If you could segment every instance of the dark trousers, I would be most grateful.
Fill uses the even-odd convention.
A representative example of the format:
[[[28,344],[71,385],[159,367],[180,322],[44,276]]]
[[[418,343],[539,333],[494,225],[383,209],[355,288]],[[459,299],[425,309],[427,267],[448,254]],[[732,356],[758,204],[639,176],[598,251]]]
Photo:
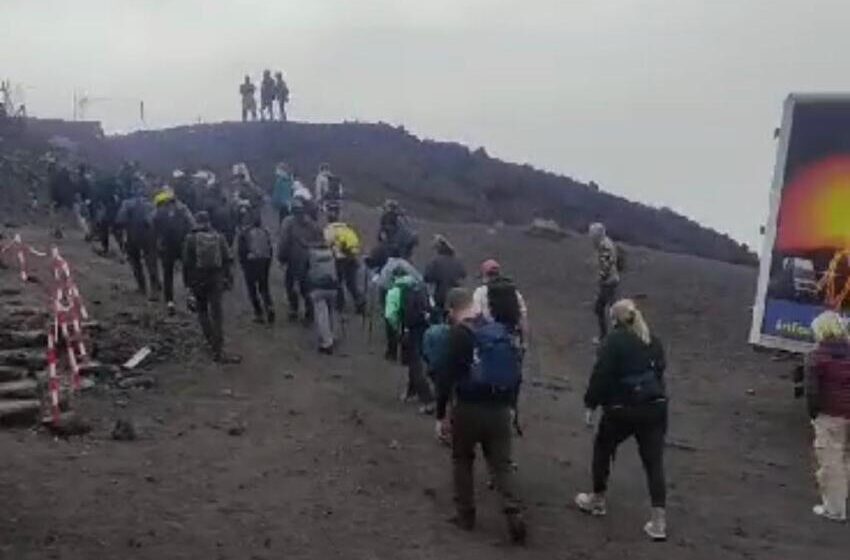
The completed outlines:
[[[338,290],[337,303],[337,310],[344,311],[346,298],[345,293],[346,289],[353,300],[357,313],[362,312],[365,307],[365,302],[358,282],[359,262],[354,258],[343,258],[336,261],[337,274],[340,282]]]
[[[666,507],[666,488],[663,457],[667,425],[667,402],[660,402],[649,404],[605,409],[595,438],[593,456],[593,477],[594,493],[601,494],[606,492],[611,465],[615,457],[618,446],[632,436],[636,438],[640,456],[646,475],[651,501],[653,507]]]
[[[182,257],[175,251],[166,250],[161,253],[160,256],[162,266],[163,280],[163,291],[166,302],[174,302],[174,273],[177,261]]]
[[[147,292],[148,286],[143,269],[147,269],[147,273],[152,294],[159,292],[161,288],[159,278],[157,253],[153,242],[143,241],[128,241],[126,246],[127,254],[139,291],[143,292]]]
[[[196,300],[196,309],[201,329],[214,355],[220,358],[223,348],[223,319],[222,308],[223,280],[219,274],[211,277],[198,281],[191,287]]]
[[[422,357],[422,342],[425,330],[424,328],[414,328],[407,331],[404,336],[404,345],[405,359],[408,370],[408,382],[406,392],[406,396],[410,397],[417,396],[422,404],[430,404],[434,399],[432,390],[424,372],[424,363]]]
[[[254,259],[243,262],[243,271],[246,287],[250,301],[256,316],[261,318],[265,314],[273,313],[273,304],[269,288],[270,259]]]
[[[97,239],[101,245],[104,254],[109,253],[110,247],[110,235],[114,236],[119,248],[119,251],[123,251],[123,241],[120,230],[116,229],[109,221],[101,221],[95,225]]]
[[[600,284],[595,303],[594,310],[597,317],[599,328],[599,333],[600,339],[607,335],[610,319],[608,315],[610,308],[616,300],[617,294],[617,284]]]
[[[306,269],[290,264],[286,267],[285,278],[285,289],[290,312],[290,315],[297,316],[301,307],[301,300],[303,300],[307,320],[312,319],[313,315],[312,303],[310,299],[306,276]]]
[[[390,323],[384,318],[385,335],[386,345],[385,357],[394,361],[399,359],[399,348],[400,344],[399,335]],[[379,299],[380,304],[379,309],[383,310],[385,306],[387,291],[385,290],[380,290]],[[381,312],[381,317],[383,317],[383,312]]]
[[[512,444],[511,421],[511,412],[509,406],[492,403],[471,403],[457,402],[452,411],[452,449],[455,504],[459,515],[466,517],[475,515],[474,483],[473,470],[477,445],[480,444],[496,489],[500,494],[503,512],[508,515],[518,515],[522,509],[516,486],[514,472],[511,465],[511,448]]]
[[[290,209],[288,205],[283,205],[278,209],[278,213],[279,223],[281,223],[284,219],[290,215]]]

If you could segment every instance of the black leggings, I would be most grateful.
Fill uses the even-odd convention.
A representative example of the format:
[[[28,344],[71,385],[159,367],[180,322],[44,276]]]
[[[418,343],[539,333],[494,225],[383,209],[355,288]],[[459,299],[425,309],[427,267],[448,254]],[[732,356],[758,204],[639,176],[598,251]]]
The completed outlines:
[[[601,494],[606,493],[611,464],[615,457],[618,446],[632,436],[636,438],[640,455],[646,475],[650,495],[653,507],[666,507],[666,487],[663,458],[667,425],[667,402],[657,402],[648,404],[605,409],[595,438],[593,456],[593,477],[594,493]]]
[[[262,317],[264,310],[266,314],[273,311],[273,304],[269,288],[270,259],[251,259],[243,262],[243,272],[248,296],[254,311],[256,317]]]

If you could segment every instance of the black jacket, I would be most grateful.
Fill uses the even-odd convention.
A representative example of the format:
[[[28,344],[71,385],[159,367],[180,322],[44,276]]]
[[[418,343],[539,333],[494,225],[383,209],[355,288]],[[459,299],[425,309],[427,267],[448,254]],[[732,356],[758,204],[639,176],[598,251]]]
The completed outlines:
[[[232,257],[226,240],[222,234],[218,233],[222,260],[222,269],[210,270],[200,270],[196,268],[197,242],[197,233],[214,231],[208,226],[196,226],[190,234],[185,239],[182,256],[182,265],[184,285],[192,288],[201,286],[205,283],[223,280],[228,283],[232,283]]]
[[[437,402],[436,419],[444,418],[447,405],[453,394],[457,393],[457,401],[462,402],[491,403],[499,405],[512,406],[516,396],[512,393],[494,393],[487,391],[477,392],[469,390],[460,393],[456,391],[458,384],[469,377],[474,359],[475,341],[471,328],[465,325],[453,325],[450,330],[447,341],[446,366],[438,375],[436,382],[437,388]]]
[[[600,407],[627,405],[626,386],[620,381],[624,378],[639,375],[650,370],[655,371],[663,383],[663,374],[666,368],[666,362],[663,348],[657,337],[651,337],[650,344],[645,344],[637,335],[622,327],[616,327],[602,342],[584,399],[586,408],[593,409]]]
[[[434,294],[435,303],[440,308],[444,308],[447,294],[451,289],[461,285],[467,275],[466,271],[460,260],[455,255],[441,254],[436,257],[427,267],[424,274],[424,279],[427,284],[433,285],[435,289]]]

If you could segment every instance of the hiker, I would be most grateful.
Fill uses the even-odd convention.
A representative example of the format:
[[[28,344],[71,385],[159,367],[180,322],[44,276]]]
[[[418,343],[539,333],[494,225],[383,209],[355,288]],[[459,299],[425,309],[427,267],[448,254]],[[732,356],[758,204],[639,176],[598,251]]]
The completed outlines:
[[[334,348],[334,307],[337,299],[338,281],[336,264],[333,251],[323,240],[321,240],[309,248],[309,256],[307,276],[307,281],[309,288],[309,295],[313,310],[315,327],[318,341],[318,350],[319,354],[332,355]]]
[[[191,211],[181,202],[176,197],[175,193],[169,188],[164,188],[154,198],[156,209],[153,221],[156,243],[163,270],[163,291],[167,308],[169,314],[173,315],[176,311],[174,300],[174,271],[177,261],[181,259],[186,236],[194,229],[195,224]]]
[[[305,311],[303,319],[306,324],[311,324],[313,320],[313,309],[310,298],[307,276],[309,261],[309,248],[320,244],[323,240],[323,231],[313,218],[307,214],[305,201],[297,197],[292,200],[292,214],[281,223],[279,235],[277,253],[278,261],[286,267],[285,278],[285,284],[289,308],[289,322],[295,322],[299,320],[300,305],[302,300]]]
[[[282,72],[275,72],[275,81],[274,96],[278,103],[280,119],[282,123],[287,121],[287,116],[285,106],[289,101],[290,92],[288,87],[282,76]]]
[[[461,286],[467,276],[466,270],[456,253],[454,248],[444,236],[436,235],[433,244],[436,256],[426,268],[424,275],[425,282],[433,287],[435,306],[437,314],[442,320],[445,316],[445,299],[449,291],[453,288]]]
[[[512,451],[511,406],[520,378],[519,354],[504,325],[484,319],[477,314],[470,293],[461,287],[449,291],[446,303],[452,325],[447,338],[446,366],[438,380],[437,386],[436,427],[437,437],[444,440],[450,437],[452,445],[455,515],[452,521],[463,530],[473,530],[476,522],[473,469],[477,444],[481,445],[495,488],[499,492],[511,539],[515,544],[525,544],[526,528],[511,462]],[[450,399],[453,403],[451,418],[445,413]]]
[[[594,310],[597,317],[599,329],[599,336],[594,342],[598,343],[607,335],[609,323],[608,312],[617,297],[617,291],[620,281],[620,272],[617,267],[619,261],[617,247],[607,235],[605,227],[602,223],[593,223],[589,228],[589,235],[597,252],[598,270],[598,290]]]
[[[258,185],[254,182],[247,164],[243,163],[233,165],[231,179],[231,186],[235,200],[240,201],[244,201],[249,205],[252,212],[260,215],[264,203],[265,195]]]
[[[340,178],[332,173],[329,164],[323,163],[320,167],[315,182],[315,191],[316,201],[320,209],[324,212],[333,212],[340,213],[343,194],[343,187]]]
[[[524,298],[511,279],[501,274],[501,265],[491,258],[482,263],[481,268],[482,285],[475,289],[473,296],[474,306],[476,313],[489,320],[494,320],[509,326],[519,339],[520,346],[525,346],[529,339],[528,311]]]
[[[269,120],[274,121],[274,113],[273,104],[275,97],[275,91],[276,85],[274,79],[272,78],[270,70],[264,70],[260,88],[261,105],[260,108],[260,117],[261,121],[265,121],[267,115]]]
[[[405,274],[414,278],[419,284],[425,280],[416,268],[405,259],[395,257],[391,257],[384,260],[384,264],[375,278],[375,284],[378,288],[380,299],[381,309],[385,312],[387,294],[392,287],[395,279],[400,273],[396,273],[399,269]],[[399,360],[399,348],[400,340],[396,331],[389,320],[384,316],[386,339],[386,345],[385,359],[394,362]]]
[[[251,120],[256,121],[257,117],[257,110],[255,96],[256,87],[250,82],[250,77],[246,75],[243,82],[240,86],[239,90],[242,102],[242,121],[247,122],[249,113],[251,116]]]
[[[242,225],[237,240],[237,256],[243,271],[248,296],[254,311],[254,322],[261,324],[267,322],[272,325],[275,321],[275,312],[269,288],[269,277],[273,248],[271,234],[262,225],[260,215],[249,212],[243,212],[242,219]]]
[[[272,193],[272,204],[278,213],[279,224],[290,214],[290,206],[292,202],[294,191],[293,179],[288,167],[285,163],[281,162],[276,166],[275,173],[275,181]]]
[[[666,363],[663,348],[658,338],[652,335],[642,315],[631,300],[620,300],[611,307],[612,332],[602,341],[584,399],[587,425],[592,427],[595,410],[600,407],[604,410],[595,435],[592,461],[593,489],[592,493],[581,493],[576,496],[576,504],[583,512],[596,516],[604,516],[607,512],[606,495],[611,466],[620,444],[635,436],[648,484],[652,507],[650,520],[643,529],[652,540],[666,540],[666,486],[664,470],[664,450],[668,419],[668,407],[664,378]]]
[[[224,353],[222,302],[223,292],[230,290],[233,284],[232,269],[232,260],[228,246],[223,236],[212,228],[209,215],[203,211],[196,216],[196,226],[186,239],[182,256],[184,284],[189,287],[194,295],[197,315],[203,333],[211,349],[214,361],[221,363],[237,363],[240,358]]]
[[[198,211],[197,192],[191,176],[183,170],[179,169],[175,169],[172,173],[172,180],[171,182],[176,199],[187,207],[193,213]]]
[[[237,211],[234,202],[227,197],[219,186],[215,185],[209,188],[202,207],[210,216],[212,227],[224,236],[229,248],[232,247],[234,242],[237,228]]]
[[[388,253],[392,256],[410,260],[418,243],[418,238],[400,205],[395,200],[387,200],[384,205],[383,211],[380,221],[378,236],[378,243],[386,246]]]
[[[124,253],[124,246],[122,232],[115,222],[120,205],[118,196],[119,188],[117,181],[114,177],[100,177],[94,182],[91,206],[91,212],[94,224],[95,236],[100,243],[102,254],[107,256],[110,252],[110,236],[114,237],[119,247],[120,252]]]
[[[338,209],[331,209],[326,215],[328,223],[324,231],[325,240],[334,253],[339,283],[338,294],[336,305],[338,311],[343,312],[345,307],[345,290],[347,290],[352,299],[356,314],[363,314],[365,310],[365,297],[359,284],[360,258],[360,239],[356,232],[349,224],[339,221]]]
[[[148,295],[151,301],[158,301],[161,288],[159,279],[156,246],[156,238],[153,226],[153,218],[156,210],[150,200],[142,194],[142,188],[138,186],[133,186],[134,195],[123,201],[117,213],[115,222],[124,231],[125,247],[127,256],[133,271],[139,293]],[[149,285],[146,281],[144,268],[146,268]]]
[[[817,317],[811,324],[817,347],[806,357],[807,401],[814,431],[814,449],[818,467],[816,475],[822,501],[812,509],[815,514],[828,520],[843,522],[847,520],[848,480],[850,476],[850,379],[850,339],[840,316],[832,311],[826,311]]]
[[[421,354],[423,336],[429,325],[430,315],[432,307],[426,285],[422,281],[421,277],[413,276],[403,267],[394,268],[392,285],[386,294],[384,317],[397,339],[401,342],[403,354],[403,362],[408,368],[408,380],[406,389],[400,399],[404,402],[409,402],[418,397],[421,404],[420,413],[433,414],[433,395],[429,384],[424,376]]]

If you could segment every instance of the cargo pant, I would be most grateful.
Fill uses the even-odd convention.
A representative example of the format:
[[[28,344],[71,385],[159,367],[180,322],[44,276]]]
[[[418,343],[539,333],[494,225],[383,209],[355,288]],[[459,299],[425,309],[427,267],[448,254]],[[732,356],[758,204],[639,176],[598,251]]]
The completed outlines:
[[[850,420],[838,417],[829,416],[821,414],[813,422],[815,434],[814,449],[818,465],[816,476],[820,489],[823,505],[828,513],[832,516],[843,519],[847,518],[848,477],[850,477],[850,447],[848,443]]]
[[[320,349],[331,349],[334,344],[334,306],[337,295],[336,289],[317,289],[310,292],[310,298],[312,302],[315,326]]]
[[[509,516],[515,516],[521,513],[522,504],[517,492],[514,472],[511,465],[511,448],[512,444],[511,413],[509,405],[492,403],[471,403],[459,402],[454,405],[452,416],[452,448],[455,503],[459,517],[467,519],[475,517],[474,483],[473,470],[477,444],[480,444],[496,489],[500,495],[502,511]]]
[[[221,357],[223,350],[223,324],[222,301],[224,280],[220,272],[195,281],[191,288],[196,300],[196,309],[200,326],[205,338],[209,345],[215,358]]]
[[[151,297],[158,297],[161,287],[159,278],[158,263],[158,257],[154,241],[151,239],[140,239],[136,240],[128,240],[126,244],[127,257],[128,257],[139,292],[148,293],[149,288]],[[145,268],[147,273],[147,280],[145,276]]]

